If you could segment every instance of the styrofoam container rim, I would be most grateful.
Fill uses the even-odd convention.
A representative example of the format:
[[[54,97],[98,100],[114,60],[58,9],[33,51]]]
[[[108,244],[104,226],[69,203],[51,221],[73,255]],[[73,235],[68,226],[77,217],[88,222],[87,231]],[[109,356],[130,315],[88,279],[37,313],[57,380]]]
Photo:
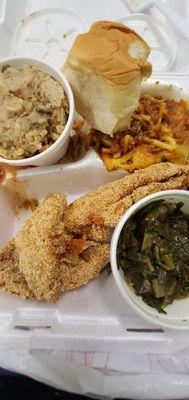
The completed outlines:
[[[188,319],[180,318],[176,316],[165,314],[161,314],[157,311],[143,302],[142,298],[138,297],[131,289],[124,278],[122,270],[119,270],[117,264],[117,246],[118,242],[122,229],[125,224],[130,218],[132,216],[141,209],[150,203],[161,199],[165,200],[169,200],[177,198],[189,207],[189,192],[186,190],[164,190],[166,191],[159,192],[149,195],[142,199],[137,202],[128,209],[121,218],[118,223],[114,231],[111,242],[110,255],[110,260],[112,271],[117,287],[125,301],[143,318],[150,322],[162,327],[183,330],[189,329],[189,311],[188,314]],[[186,298],[181,300],[176,300],[172,303],[186,301]],[[189,303],[189,296],[187,299]]]
[[[169,59],[164,67],[163,66],[155,71],[160,73],[162,73],[161,72],[170,70],[176,59],[178,51],[178,43],[177,38],[174,31],[169,23],[165,22],[162,20],[151,15],[146,14],[142,13],[132,13],[134,14],[129,14],[119,19],[118,22],[124,24],[135,23],[137,25],[138,22],[142,22],[142,21],[147,23],[150,28],[152,25],[155,30],[160,29],[164,34],[164,38],[166,38],[171,54],[169,55]],[[164,42],[160,43],[159,43],[161,51],[165,51],[164,46]],[[156,45],[153,50],[153,45],[150,45],[151,49],[151,53],[155,50],[156,50],[157,45]],[[136,27],[132,27],[132,29],[136,30],[137,31]]]
[[[64,154],[67,146],[67,142],[70,134],[74,119],[75,111],[73,92],[69,83],[63,74],[57,69],[51,65],[47,63],[36,58],[24,57],[20,57],[16,56],[7,58],[0,61],[0,71],[4,65],[16,66],[25,64],[33,66],[41,70],[46,72],[54,77],[61,84],[65,91],[69,104],[69,114],[67,122],[62,132],[59,137],[48,149],[37,155],[27,158],[19,160],[6,159],[0,156],[0,162],[3,163],[15,166],[23,166],[32,165],[41,166],[50,164],[54,163],[60,159]]]

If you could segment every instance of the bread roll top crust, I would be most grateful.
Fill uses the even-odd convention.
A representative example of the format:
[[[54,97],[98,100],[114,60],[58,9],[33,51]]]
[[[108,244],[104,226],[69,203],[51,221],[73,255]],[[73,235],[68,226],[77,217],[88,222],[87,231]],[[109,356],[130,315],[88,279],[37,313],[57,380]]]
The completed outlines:
[[[151,74],[152,68],[150,63],[146,61],[146,59],[150,53],[150,49],[146,42],[135,32],[129,28],[119,23],[107,21],[98,21],[92,25],[89,31],[84,34],[78,35],[71,49],[67,59],[66,64],[77,69],[90,72],[101,76],[117,85],[126,85],[131,81],[139,76],[143,77],[147,77]]]

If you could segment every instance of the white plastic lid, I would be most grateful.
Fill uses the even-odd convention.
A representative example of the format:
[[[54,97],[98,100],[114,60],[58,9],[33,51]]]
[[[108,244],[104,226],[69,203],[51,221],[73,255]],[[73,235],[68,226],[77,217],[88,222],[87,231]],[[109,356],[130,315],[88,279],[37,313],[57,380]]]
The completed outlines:
[[[176,58],[177,54],[177,40],[173,31],[169,25],[161,20],[157,19],[150,15],[144,14],[134,14],[126,16],[118,21],[134,30],[147,42],[151,49],[149,60],[152,64],[153,68],[153,72],[157,72],[169,70],[173,64]]]
[[[87,30],[87,27],[81,18],[75,13],[62,9],[55,8],[57,9],[48,9],[35,12],[29,15],[24,19],[21,22],[17,28],[14,38],[14,49],[17,56],[28,56],[41,59],[57,67],[63,64],[71,47],[73,42],[78,34]]]

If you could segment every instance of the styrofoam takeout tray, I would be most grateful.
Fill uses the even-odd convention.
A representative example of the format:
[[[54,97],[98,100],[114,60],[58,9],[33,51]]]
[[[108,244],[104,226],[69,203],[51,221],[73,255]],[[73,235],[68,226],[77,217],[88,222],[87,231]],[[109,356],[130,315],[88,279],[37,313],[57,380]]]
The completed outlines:
[[[66,349],[92,351],[96,348],[100,351],[143,351],[146,344],[148,351],[161,353],[176,351],[184,347],[188,340],[188,334],[184,332],[164,331],[144,321],[133,312],[120,296],[112,277],[105,274],[94,280],[84,287],[61,295],[59,300],[54,306],[43,302],[25,301],[15,296],[11,296],[0,292],[0,342],[13,348],[32,349]],[[90,151],[81,161],[72,164],[43,167],[39,167],[18,171],[18,177],[24,184],[28,195],[42,200],[48,193],[66,193],[69,202],[100,185],[119,178],[124,175],[124,171],[108,173],[101,161],[94,151]],[[13,237],[22,225],[28,213],[24,212],[17,218],[10,207],[5,190],[1,186],[0,191],[0,247],[10,238]],[[175,85],[172,84],[165,74],[160,84],[161,75],[155,80],[144,84],[143,90],[156,94],[163,94],[167,97],[176,99],[183,98],[189,99],[189,77],[178,77],[182,86],[177,85],[178,79],[174,76]]]
[[[83,288],[64,294],[54,306],[44,303],[26,302],[16,297],[0,292],[0,343],[5,348],[18,350],[43,349],[62,349],[102,351],[118,351],[167,353],[180,350],[188,344],[188,333],[164,331],[153,326],[139,318],[120,297],[112,277],[104,274]],[[82,19],[87,27],[97,19],[106,19],[119,20],[130,13],[124,0],[111,0],[96,0],[95,2],[87,0],[21,0],[17,1],[9,0],[0,0],[0,59],[14,55],[14,35],[22,19],[42,9],[53,8],[62,8],[79,16],[78,23]],[[56,192],[67,193],[69,201],[96,187],[109,181],[123,176],[123,172],[108,173],[100,160],[92,150],[82,161],[64,166],[55,166],[23,170],[18,172],[18,177],[24,182],[28,195],[37,196],[41,201],[49,192]],[[6,194],[1,187],[0,194],[0,246],[16,233],[28,213],[22,213],[19,218],[15,217],[7,202]],[[159,75],[154,75],[155,79],[163,81],[168,84],[179,84],[189,92],[189,74],[166,73]],[[186,67],[189,62],[188,43],[180,37],[178,57],[172,69]],[[152,8],[151,13],[160,18],[165,19]],[[185,91],[175,89],[174,94],[182,95]],[[171,98],[172,90],[169,86],[166,90]],[[57,43],[50,41],[48,36],[47,41],[52,47]],[[183,0],[181,7],[183,11],[187,0]],[[56,49],[51,48],[53,55]],[[160,86],[156,85],[156,90]]]

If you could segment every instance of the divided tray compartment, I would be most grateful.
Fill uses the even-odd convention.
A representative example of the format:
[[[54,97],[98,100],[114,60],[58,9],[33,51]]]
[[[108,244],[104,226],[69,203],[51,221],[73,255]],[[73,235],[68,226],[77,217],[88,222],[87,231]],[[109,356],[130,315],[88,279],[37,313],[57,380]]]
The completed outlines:
[[[188,333],[161,329],[145,321],[135,314],[127,304],[122,299],[116,287],[113,277],[104,273],[98,278],[93,280],[84,287],[62,294],[58,302],[54,305],[43,302],[25,301],[15,296],[0,292],[0,343],[15,349],[70,349],[80,351],[109,351],[114,352],[128,351],[141,352],[150,351],[156,353],[176,351],[180,350],[188,344]],[[17,178],[22,181],[29,196],[37,198],[41,201],[48,193],[65,193],[70,202],[101,185],[119,178],[125,175],[125,171],[116,171],[111,173],[106,170],[101,160],[92,149],[82,160],[75,163],[45,167],[37,167],[18,171]],[[188,98],[189,76],[175,76],[171,79],[169,74],[156,75],[155,79],[143,84],[143,90],[156,94],[161,93],[170,98]],[[15,216],[8,203],[4,187],[0,187],[0,224],[1,228],[0,241],[1,247],[9,238],[13,237],[21,226],[29,212],[22,212],[19,217]]]
[[[92,281],[82,288],[62,294],[58,302],[54,305],[43,302],[25,301],[15,296],[0,292],[0,301],[1,305],[0,316],[0,343],[9,346],[13,349],[70,349],[80,351],[121,351],[143,351],[145,345],[155,351],[161,352],[169,351],[177,346],[179,350],[183,346],[183,342],[179,341],[178,337],[184,337],[182,332],[178,334],[168,333],[144,321],[136,315],[122,299],[117,289],[112,276],[108,276],[105,272],[98,278]],[[55,166],[34,168],[19,171],[17,178],[23,182],[28,195],[42,200],[49,193],[67,193],[69,203],[89,190],[94,189],[98,186],[122,177],[124,173],[120,171],[109,174],[94,151],[90,151],[82,161],[64,166]],[[0,191],[0,224],[2,228],[0,242],[1,246],[10,238],[14,236],[23,223],[28,213],[24,212],[17,217],[13,213],[6,198],[3,186]]]

